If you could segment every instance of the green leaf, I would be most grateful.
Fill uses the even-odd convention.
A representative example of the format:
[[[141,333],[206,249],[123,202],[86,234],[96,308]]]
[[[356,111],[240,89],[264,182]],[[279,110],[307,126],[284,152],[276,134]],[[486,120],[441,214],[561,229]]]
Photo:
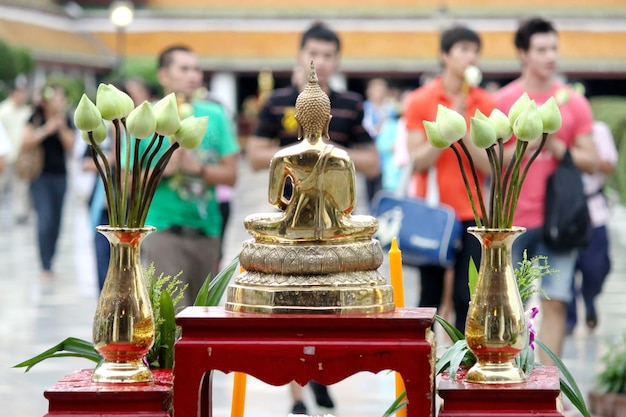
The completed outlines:
[[[575,380],[563,362],[551,349],[540,340],[536,338],[534,343],[542,349],[550,358],[554,363],[560,372],[561,390],[572,403],[581,413],[585,417],[591,417],[585,403],[584,398]]]
[[[464,340],[465,338],[464,334],[453,325],[444,318],[438,315],[435,315],[435,321],[439,323],[454,344],[460,340]]]
[[[405,391],[400,394],[387,410],[384,412],[383,417],[390,417],[392,416],[398,411],[406,406],[408,402],[405,400],[406,396],[406,391]]]
[[[476,361],[476,359],[472,352],[468,348],[466,340],[463,339],[456,342],[452,347],[448,348],[442,357],[436,361],[436,373],[437,375],[449,368],[451,377],[454,377],[458,368],[461,363],[466,366],[472,366]]]
[[[462,340],[455,344],[456,349],[452,349],[455,353],[450,360],[450,377],[454,378],[456,374],[459,369],[460,364],[465,360],[465,358],[468,354],[473,355],[469,350],[466,340]]]
[[[219,272],[217,276],[212,280],[210,274],[203,284],[196,297],[194,304],[196,306],[217,306],[219,303],[234,273],[237,269],[239,261],[239,255],[237,255],[223,270]]]
[[[474,291],[476,287],[478,278],[478,271],[476,267],[476,265],[472,258],[470,257],[469,263],[468,274],[468,281],[470,296],[470,301],[473,297]]]
[[[166,291],[162,291],[160,297],[160,315],[163,320],[160,326],[161,340],[161,344],[162,346],[159,364],[162,368],[169,369],[173,368],[174,356],[173,358],[174,348],[174,344],[176,336],[175,309],[170,294]]]
[[[101,361],[102,358],[91,342],[76,338],[70,337],[49,349],[12,367],[17,368],[26,367],[25,372],[27,372],[35,365],[47,359],[58,357],[77,357],[87,359],[97,363]]]
[[[534,367],[534,351],[527,342],[525,346],[519,353],[515,358],[515,363],[518,367],[520,369],[527,375],[531,373]]]

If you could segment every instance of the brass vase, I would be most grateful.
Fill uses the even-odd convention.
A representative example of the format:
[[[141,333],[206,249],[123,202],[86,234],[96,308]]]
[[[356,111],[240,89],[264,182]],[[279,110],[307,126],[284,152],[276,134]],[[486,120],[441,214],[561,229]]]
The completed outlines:
[[[476,355],[477,363],[467,372],[465,382],[493,384],[520,383],[525,381],[524,373],[514,363],[514,358],[524,347],[528,336],[528,332],[524,314],[524,310],[514,272],[511,253],[513,242],[518,236],[527,230],[522,227],[514,227],[510,229],[492,229],[472,227],[467,230],[481,242],[482,257],[476,286],[471,300],[466,323],[465,335],[469,349]]]
[[[109,266],[103,288],[100,295],[93,323],[93,344],[104,359],[93,372],[92,381],[99,383],[140,383],[153,381],[152,373],[142,360],[154,343],[155,334],[154,319],[140,260],[140,245],[145,236],[156,229],[152,227],[134,228],[98,226],[96,230],[106,236],[109,241],[111,250]]]

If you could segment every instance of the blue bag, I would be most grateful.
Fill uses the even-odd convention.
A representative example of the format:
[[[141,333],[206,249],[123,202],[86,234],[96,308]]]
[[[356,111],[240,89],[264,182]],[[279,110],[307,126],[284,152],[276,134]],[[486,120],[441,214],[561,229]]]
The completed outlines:
[[[397,238],[398,246],[402,253],[402,260],[404,264],[416,266],[435,265],[445,267],[452,265],[455,260],[455,252],[459,245],[462,232],[462,223],[457,218],[453,209],[446,205],[433,201],[432,197],[426,199],[406,196],[407,186],[398,187],[398,193],[393,193],[382,191],[377,194],[373,202],[374,214],[379,223],[377,232],[374,237],[379,240],[383,248],[388,249],[393,238]],[[429,175],[429,194],[433,189],[431,178],[435,178],[434,170]]]

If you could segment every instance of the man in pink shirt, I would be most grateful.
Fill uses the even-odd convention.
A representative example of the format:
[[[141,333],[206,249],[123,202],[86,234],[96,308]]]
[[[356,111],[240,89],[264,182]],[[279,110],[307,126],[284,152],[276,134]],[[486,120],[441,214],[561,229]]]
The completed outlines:
[[[542,298],[540,309],[543,315],[539,337],[559,356],[566,331],[566,307],[572,297],[571,284],[577,254],[577,250],[558,252],[551,249],[543,240],[544,204],[547,180],[569,148],[575,164],[581,171],[591,173],[596,171],[599,163],[592,137],[593,120],[590,107],[585,98],[557,80],[558,35],[551,22],[536,17],[521,23],[515,35],[515,44],[522,66],[521,76],[497,92],[495,98],[499,109],[507,113],[514,102],[525,92],[540,106],[553,95],[559,104],[563,121],[561,129],[549,137],[544,149],[531,166],[522,188],[514,218],[514,225],[527,227],[527,232],[518,238],[513,247],[514,264],[521,260],[523,251],[527,250],[528,259],[541,254],[547,256],[549,265],[558,272],[542,279],[542,288],[549,298]],[[540,359],[543,364],[552,364],[551,360],[541,352]],[[531,155],[539,141],[535,141],[530,144],[527,156]],[[513,152],[513,145],[508,152]]]

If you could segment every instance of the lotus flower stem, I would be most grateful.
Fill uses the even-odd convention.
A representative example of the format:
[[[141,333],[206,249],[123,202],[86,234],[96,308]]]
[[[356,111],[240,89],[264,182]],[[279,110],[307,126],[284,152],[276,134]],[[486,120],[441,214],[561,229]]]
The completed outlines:
[[[523,184],[524,181],[529,170],[531,165],[541,152],[546,142],[548,137],[548,133],[543,133],[542,138],[540,144],[535,151],[528,161],[526,165],[518,182],[519,184]],[[514,194],[512,203],[512,207],[516,207],[520,192],[521,192],[521,187],[518,188]],[[509,219],[510,225],[513,221],[513,214],[510,214]]]
[[[505,199],[506,224],[509,228],[512,224],[517,201],[516,194],[518,197],[521,188],[521,184],[519,181],[519,175],[521,163],[529,143],[525,141],[518,141],[515,153],[514,165],[512,170],[508,192]]]
[[[140,184],[140,180],[141,168],[139,158],[139,154],[138,150],[140,145],[140,139],[135,139],[134,149],[133,156],[133,164],[132,171],[133,171],[131,188],[129,213],[128,220],[136,219],[134,223],[128,226],[135,227],[139,227],[138,218],[139,212],[140,192],[138,188]]]
[[[466,174],[463,168],[461,152],[456,148],[455,144],[462,141],[458,141],[450,146],[455,153],[457,158],[467,194],[469,198],[471,206],[477,226],[482,228],[482,223],[479,215],[477,209],[470,186],[469,181]],[[478,196],[482,200],[482,194]],[[481,200],[481,206],[483,204]]]
[[[174,142],[157,162],[151,174],[148,182],[146,186],[146,193],[142,202],[142,207],[141,222],[144,223],[147,216],[150,205],[154,196],[154,192],[163,174],[165,167],[169,161],[174,151],[178,149],[180,146],[178,142]],[[153,155],[151,157],[152,160]]]
[[[486,149],[490,164],[492,184],[490,188],[489,215],[484,219],[485,221],[486,227],[490,228],[495,227],[499,227],[500,219],[498,215],[497,216],[499,203],[498,199],[496,198],[499,191],[499,186],[500,176],[496,174],[500,170],[500,165],[498,162],[494,146],[492,146]]]
[[[510,159],[507,165],[506,170],[503,177],[502,184],[502,196],[506,196],[507,187],[510,182],[510,177],[518,155],[521,151],[521,145],[520,141],[517,141],[515,150]],[[506,199],[503,200],[506,201]]]
[[[120,123],[124,128],[125,150],[125,168],[123,186],[121,200],[122,204],[120,210],[125,221],[128,217],[127,216],[128,212],[127,203],[129,198],[128,191],[129,193],[128,186],[130,175],[130,168],[131,155],[130,136],[127,130],[126,125],[126,118],[120,119]]]
[[[463,141],[460,140],[456,143],[459,143],[467,158],[470,165],[473,178],[477,195],[481,209],[483,217],[487,216],[487,211],[485,206],[483,197],[481,184],[478,178],[474,162],[468,149]],[[462,167],[462,164],[459,166]],[[479,222],[476,223],[479,225]],[[464,171],[463,169],[460,170]]]
[[[97,145],[93,137],[93,132],[88,132],[88,138],[92,147],[96,151],[91,153],[94,162],[104,186],[107,203],[107,210],[111,226],[117,226],[115,215],[115,196],[111,181],[111,171],[109,163],[101,148]],[[98,156],[99,156],[102,162],[98,161]]]
[[[115,118],[112,122],[115,128],[115,138],[114,142],[115,150],[115,157],[119,168],[115,170],[115,185],[114,189],[119,191],[119,195],[116,195],[115,213],[114,213],[116,225],[124,224],[124,221],[122,213],[120,209],[123,206],[121,201],[124,197],[121,193],[122,188],[121,171],[121,149],[121,133],[120,120]]]
[[[144,224],[142,222],[143,214],[145,207],[146,194],[149,192],[148,187],[151,171],[155,168],[151,168],[153,161],[160,149],[163,143],[164,139],[163,135],[154,135],[159,136],[155,139],[158,143],[155,148],[148,152],[155,142],[153,137],[153,139],[147,148],[144,152],[140,161],[144,161],[144,160],[148,154],[147,160],[145,165],[141,162],[140,164],[143,170],[143,178],[142,182],[140,199],[138,211],[140,215],[139,218],[140,224]]]

